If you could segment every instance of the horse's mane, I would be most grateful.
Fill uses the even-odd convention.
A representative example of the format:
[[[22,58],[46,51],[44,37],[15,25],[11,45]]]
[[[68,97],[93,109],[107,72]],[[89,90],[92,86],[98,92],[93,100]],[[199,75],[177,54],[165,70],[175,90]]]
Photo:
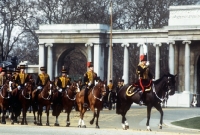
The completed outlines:
[[[171,74],[166,75],[168,74],[164,74],[162,77],[154,81],[154,83],[155,85],[160,83],[163,79],[164,78],[169,76]]]

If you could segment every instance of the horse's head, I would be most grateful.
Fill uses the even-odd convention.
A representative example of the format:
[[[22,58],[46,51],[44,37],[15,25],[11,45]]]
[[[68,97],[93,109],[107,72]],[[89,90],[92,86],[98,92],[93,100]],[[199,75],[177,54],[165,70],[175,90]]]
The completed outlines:
[[[49,96],[50,95],[52,94],[52,89],[53,89],[55,85],[53,81],[48,81],[44,87],[43,90],[46,94],[47,92]]]
[[[97,86],[100,91],[102,96],[105,96],[106,94],[106,86],[104,82],[103,81],[99,81],[96,86]]]
[[[78,92],[80,92],[79,86],[78,86],[77,82],[73,82],[69,87],[70,90],[75,94]]]
[[[25,93],[30,95],[32,91],[32,82],[28,81],[30,82],[27,82],[24,88],[24,92],[25,91],[27,92]]]
[[[175,83],[176,85],[176,81],[177,75],[168,74],[167,77],[168,75],[167,87],[168,85],[168,94],[170,95],[174,95],[176,89],[174,88],[176,88]]]

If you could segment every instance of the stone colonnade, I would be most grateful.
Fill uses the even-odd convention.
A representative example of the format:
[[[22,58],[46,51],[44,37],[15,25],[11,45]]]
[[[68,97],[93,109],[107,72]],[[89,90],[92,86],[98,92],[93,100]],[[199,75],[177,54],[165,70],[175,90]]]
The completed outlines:
[[[87,47],[87,61],[91,61],[94,59],[95,59],[94,64],[94,69],[101,78],[104,78],[103,74],[104,70],[102,70],[102,67],[105,65],[102,65],[102,61],[100,57],[102,50],[101,51],[102,48],[100,44],[87,43],[86,42],[85,47]],[[46,46],[47,48],[47,72],[49,75],[51,80],[52,78],[53,80],[53,68],[52,70],[53,64],[53,54],[52,49],[53,45],[52,43],[48,43],[44,44],[45,43],[39,43],[39,69],[41,66],[45,66],[45,58],[44,51]],[[185,92],[189,92],[190,86],[190,72],[187,71],[190,71],[190,47],[191,41],[184,41],[182,42],[185,46]],[[131,45],[128,43],[122,43],[121,45],[124,49],[124,53],[123,72],[123,78],[125,83],[129,83],[129,54],[128,47]],[[171,41],[167,44],[169,44],[169,70],[171,74],[174,74],[175,64],[175,48],[175,42],[173,41]],[[160,77],[160,56],[159,47],[163,44],[159,43],[155,43],[153,44],[156,49],[156,54],[155,75],[155,79],[161,78]],[[138,43],[137,46],[140,47],[140,55],[144,53],[143,47],[144,43]],[[92,57],[92,47],[94,47],[94,54]],[[108,57],[108,62],[110,62],[109,58]],[[109,80],[109,75],[108,78]]]

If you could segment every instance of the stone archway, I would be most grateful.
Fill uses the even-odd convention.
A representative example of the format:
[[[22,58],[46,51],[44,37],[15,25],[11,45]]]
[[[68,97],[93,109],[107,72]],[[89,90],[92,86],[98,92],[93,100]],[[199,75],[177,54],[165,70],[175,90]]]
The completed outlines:
[[[87,57],[85,53],[85,50],[80,46],[85,46],[83,45],[68,45],[68,47],[64,50],[63,51],[58,58],[57,63],[57,75],[60,76],[61,74],[62,65],[63,67],[64,65],[67,71],[67,75],[68,74],[70,78],[71,76],[72,81],[75,80],[79,79],[78,78],[83,76],[83,75],[87,70],[86,64],[87,62]]]

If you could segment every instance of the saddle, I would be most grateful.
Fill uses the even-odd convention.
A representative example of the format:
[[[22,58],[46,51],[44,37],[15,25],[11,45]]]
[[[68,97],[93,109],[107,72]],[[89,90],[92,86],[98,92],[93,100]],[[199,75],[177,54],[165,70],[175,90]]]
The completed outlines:
[[[126,95],[128,96],[132,96],[133,95],[141,90],[141,87],[139,82],[137,82],[135,83],[131,84],[133,85],[129,85],[126,91]],[[152,81],[150,80],[151,81],[146,81],[146,80],[142,82],[143,88],[144,86],[145,92],[146,92],[150,91],[152,88]]]

